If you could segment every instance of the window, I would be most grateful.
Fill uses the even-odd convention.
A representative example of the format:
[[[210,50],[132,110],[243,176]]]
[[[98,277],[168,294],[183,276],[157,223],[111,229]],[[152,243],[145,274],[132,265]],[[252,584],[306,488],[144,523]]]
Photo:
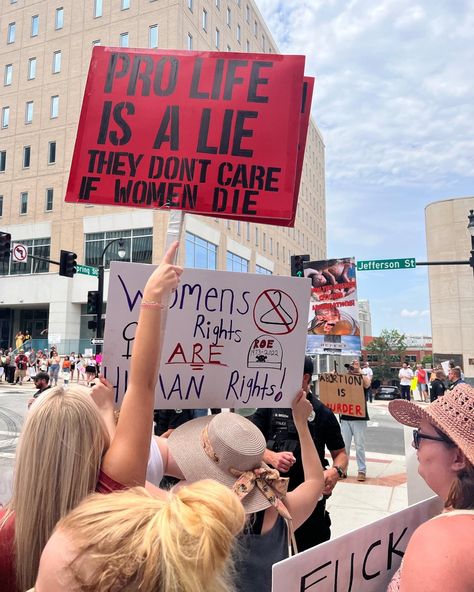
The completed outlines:
[[[130,7],[130,0],[121,0],[121,10],[128,10]]]
[[[28,168],[30,167],[31,147],[29,146],[24,146],[23,149],[23,168]]]
[[[231,46],[227,44],[226,48],[227,52],[231,52]]]
[[[39,15],[33,15],[31,19],[31,37],[33,37],[38,36],[39,30]]]
[[[215,35],[215,44],[216,48],[219,48],[220,46],[220,33],[219,29],[216,28]]]
[[[256,265],[255,270],[256,273],[259,274],[268,275],[272,275],[272,272],[269,270],[265,268],[258,265]]]
[[[262,242],[263,251],[266,251],[266,234],[264,231],[262,234],[263,237]]]
[[[48,164],[55,164],[56,160],[56,141],[52,141],[48,143]]]
[[[3,215],[3,195],[0,195],[0,217],[4,216]]]
[[[250,52],[250,43],[248,39],[246,41],[246,52]]]
[[[50,109],[50,119],[57,118],[59,114],[59,96],[57,95],[53,95],[55,96],[51,96]]]
[[[202,29],[205,31],[207,31],[208,23],[208,14],[206,10],[204,9],[203,8],[202,15]]]
[[[122,47],[129,47],[129,33],[127,32],[125,32],[120,34],[119,42],[119,46]]]
[[[5,172],[6,168],[6,152],[7,151],[3,150],[1,151],[0,152],[0,172]]]
[[[217,9],[220,10],[221,4],[220,0],[215,0],[215,4]]]
[[[117,260],[141,263],[152,263],[152,238],[153,228],[143,228],[139,229],[112,231],[94,233],[85,235],[85,264],[97,267],[100,263],[100,257],[103,250],[108,242],[113,239],[122,237],[124,240],[124,247],[126,251],[126,255],[122,260],[118,256],[118,241],[112,245],[107,251],[105,257],[105,265],[108,269],[111,260]]]
[[[4,78],[4,85],[7,86],[11,85],[12,83],[13,69],[13,65],[8,63],[5,67]]]
[[[20,195],[20,215],[24,215],[28,213],[28,193],[23,191]]]
[[[198,236],[188,232],[186,232],[185,245],[185,267],[208,269],[217,269],[217,246],[214,244],[203,239]]]
[[[149,28],[149,48],[158,48],[158,26],[156,23],[155,25],[151,25]]]
[[[55,14],[55,30],[59,30],[63,28],[64,24],[64,10],[61,6],[61,8],[57,8]]]
[[[9,23],[8,27],[7,36],[7,42],[8,44],[13,43],[15,42],[16,26],[16,22],[11,22],[13,23]]]
[[[227,250],[227,271],[244,272],[248,272],[248,260],[245,259]]]
[[[59,50],[60,51],[56,51],[53,53],[53,57],[52,70],[53,74],[59,73],[61,70],[61,51]]]
[[[102,17],[103,13],[103,0],[94,0],[94,10],[93,14],[94,18],[97,18]]]
[[[257,37],[258,31],[258,24],[256,19],[254,22],[254,33],[255,37]]]
[[[45,194],[45,211],[49,212],[53,210],[53,202],[54,192],[53,188],[47,188]]]
[[[50,258],[50,238],[39,238],[31,240],[22,239],[21,243],[27,247],[29,256],[26,263],[16,263],[11,260],[2,267],[0,265],[0,275],[12,275],[38,273],[44,273],[49,271],[49,263],[46,261],[32,259],[30,256],[40,257],[46,259]]]
[[[230,28],[231,26],[231,10],[228,6],[227,8],[226,15],[226,23]]]
[[[236,30],[236,37],[238,42],[241,43],[241,29],[240,24],[238,24]]]
[[[246,240],[249,241],[250,239],[250,223],[248,222],[246,222]]]
[[[36,57],[35,57],[28,59],[28,80],[31,80],[36,78],[36,71],[37,61]]]
[[[266,48],[266,40],[264,35],[262,33],[262,46],[264,52]]]
[[[192,50],[193,48],[193,38],[191,34],[189,32],[187,35],[187,48],[188,50]]]
[[[250,23],[250,9],[249,5],[246,5],[246,22],[249,23]]]
[[[193,0],[188,0],[188,8],[192,13],[193,9]]]
[[[92,41],[92,46],[97,46],[101,44],[100,40],[101,39]]]
[[[30,101],[26,103],[25,112],[25,123],[28,124],[32,123],[33,117],[34,104],[33,101]]]
[[[255,246],[258,246],[259,244],[259,228],[257,227],[255,227]]]
[[[241,0],[236,0],[236,3],[239,8],[241,7]]]

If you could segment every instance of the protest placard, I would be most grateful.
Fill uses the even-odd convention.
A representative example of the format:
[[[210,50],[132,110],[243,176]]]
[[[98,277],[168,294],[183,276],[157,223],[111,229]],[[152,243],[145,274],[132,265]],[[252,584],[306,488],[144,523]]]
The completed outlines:
[[[365,417],[365,400],[363,386],[363,379],[362,375],[339,374],[333,373],[324,373],[319,375],[319,397],[322,403],[331,409],[336,414],[342,414],[357,417]]]
[[[380,592],[385,591],[393,575],[399,567],[410,537],[419,525],[441,512],[443,507],[442,499],[433,497],[339,537],[310,549],[274,565],[272,572],[272,592]]]
[[[302,126],[309,118],[309,103],[301,113],[305,56],[155,50],[94,47],[81,113],[65,201],[149,208],[171,208],[199,214],[273,224],[289,225],[293,219],[299,138],[304,153]]]
[[[198,269],[184,269],[177,291],[172,294],[163,341],[162,358],[155,398],[156,408],[245,407],[288,407],[301,385],[306,333],[306,314],[310,293],[309,281],[286,277],[213,271]],[[130,360],[144,285],[155,267],[150,265],[113,262],[111,266],[104,343],[104,372],[115,388],[116,400],[120,401],[127,387]]]
[[[307,355],[323,354],[360,355],[361,345],[358,309],[355,258],[345,258],[304,262],[304,276],[310,278],[312,282],[312,291],[308,322]]]

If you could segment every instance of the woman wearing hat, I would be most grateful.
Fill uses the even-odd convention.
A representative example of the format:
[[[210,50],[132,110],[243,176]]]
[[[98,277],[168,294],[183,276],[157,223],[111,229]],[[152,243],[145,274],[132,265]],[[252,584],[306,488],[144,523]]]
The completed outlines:
[[[415,427],[413,445],[417,451],[419,466],[418,471],[430,488],[445,501],[445,512],[423,524],[416,530],[410,540],[400,569],[395,575],[388,588],[388,592],[448,592],[471,592],[474,588],[474,553],[472,545],[474,538],[474,389],[467,384],[461,384],[426,407],[421,407],[409,401],[396,400],[389,403],[390,414],[402,424]]]
[[[291,492],[287,493],[288,479],[281,478],[277,470],[271,468],[263,462],[266,442],[262,432],[246,418],[235,413],[225,413],[195,419],[184,424],[173,431],[168,440],[169,450],[188,483],[203,479],[213,479],[227,486],[235,492],[241,500],[248,517],[247,526],[241,539],[242,549],[236,568],[236,589],[240,592],[266,592],[271,590],[271,569],[273,564],[287,557],[294,542],[293,531],[305,522],[314,509],[324,487],[323,470],[308,425],[308,418],[313,410],[303,390],[296,397],[292,407],[294,420],[300,440],[305,481]]]

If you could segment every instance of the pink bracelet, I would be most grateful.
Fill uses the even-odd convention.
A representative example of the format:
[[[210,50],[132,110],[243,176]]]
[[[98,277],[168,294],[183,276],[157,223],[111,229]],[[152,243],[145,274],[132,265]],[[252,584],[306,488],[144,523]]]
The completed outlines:
[[[162,303],[153,301],[142,301],[141,306],[141,307],[146,308],[156,308],[163,309],[166,307]]]

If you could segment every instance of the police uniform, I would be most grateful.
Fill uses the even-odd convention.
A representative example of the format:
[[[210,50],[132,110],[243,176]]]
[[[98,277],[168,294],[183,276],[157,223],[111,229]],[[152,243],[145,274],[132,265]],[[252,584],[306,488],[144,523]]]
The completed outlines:
[[[282,475],[290,478],[289,485],[289,492],[304,482],[304,473],[302,464],[300,444],[291,409],[258,409],[250,419],[263,433],[267,442],[267,448],[276,452],[289,451],[295,456],[295,462],[288,472]],[[310,394],[308,398],[312,404],[314,413],[308,418],[309,428],[323,467],[327,468],[329,464],[325,457],[325,448],[331,451],[344,449],[344,441],[341,434],[340,426],[333,412]],[[329,513],[325,510],[327,495],[317,505],[314,511],[304,524],[295,531],[298,551],[307,549],[330,539],[330,527],[331,523]]]

